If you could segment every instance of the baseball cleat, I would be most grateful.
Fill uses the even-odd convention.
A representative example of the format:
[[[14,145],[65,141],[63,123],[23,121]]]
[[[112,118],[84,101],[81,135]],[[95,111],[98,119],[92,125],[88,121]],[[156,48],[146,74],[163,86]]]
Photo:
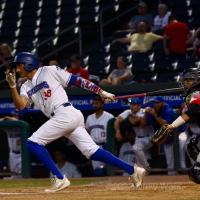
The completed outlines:
[[[55,177],[51,179],[52,183],[52,187],[48,189],[45,189],[45,192],[47,192],[51,193],[59,191],[69,186],[70,185],[70,181],[64,176],[64,179],[59,179]]]
[[[133,183],[133,185],[136,189],[137,188],[141,187],[143,182],[143,178],[146,174],[146,170],[144,168],[140,167],[135,164],[134,167],[134,172],[131,176],[130,179]]]

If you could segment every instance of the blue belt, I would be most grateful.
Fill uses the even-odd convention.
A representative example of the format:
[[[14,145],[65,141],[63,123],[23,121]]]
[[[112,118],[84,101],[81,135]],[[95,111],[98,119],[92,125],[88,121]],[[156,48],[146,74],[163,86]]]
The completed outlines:
[[[20,151],[16,151],[12,150],[12,152],[16,154],[20,154],[21,152]]]
[[[95,143],[98,145],[102,146],[106,144],[107,143]]]
[[[66,107],[71,106],[71,103],[67,102],[65,103],[63,103],[62,106]]]
[[[65,103],[63,103],[62,106],[66,107],[71,106],[71,103],[67,102]],[[53,113],[51,113],[52,118],[55,114],[54,111]]]
[[[135,136],[138,138],[143,138],[148,137],[150,136]]]

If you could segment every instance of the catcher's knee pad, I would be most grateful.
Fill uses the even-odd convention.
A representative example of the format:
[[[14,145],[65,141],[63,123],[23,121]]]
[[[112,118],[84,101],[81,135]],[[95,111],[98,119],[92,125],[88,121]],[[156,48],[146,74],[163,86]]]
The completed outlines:
[[[190,180],[198,184],[200,184],[200,163],[197,162],[189,169],[188,173]]]
[[[193,137],[189,140],[190,141],[186,143],[187,152],[190,158],[195,161],[197,157],[198,153],[199,155],[200,149],[200,135],[196,135],[198,136]]]

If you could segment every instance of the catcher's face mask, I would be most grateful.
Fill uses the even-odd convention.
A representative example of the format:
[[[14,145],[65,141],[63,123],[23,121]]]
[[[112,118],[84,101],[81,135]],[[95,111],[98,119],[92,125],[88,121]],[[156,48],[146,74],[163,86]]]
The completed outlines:
[[[187,89],[191,88],[196,81],[194,81],[196,80],[191,78],[187,78],[183,80],[183,86],[186,90]]]
[[[179,83],[182,88],[183,86],[185,90],[188,90],[189,89],[198,82],[200,81],[200,70],[197,68],[189,68],[191,69],[187,69],[183,71],[180,75],[180,78]]]

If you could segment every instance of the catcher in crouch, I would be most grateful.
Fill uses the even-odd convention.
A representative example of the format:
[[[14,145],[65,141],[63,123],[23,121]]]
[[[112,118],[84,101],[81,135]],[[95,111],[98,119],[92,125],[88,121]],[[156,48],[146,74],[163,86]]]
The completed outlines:
[[[186,70],[181,74],[180,81],[184,89],[185,93],[185,98],[184,98],[186,106],[187,106],[187,110],[175,120],[170,124],[163,127],[162,128],[165,136],[162,137],[164,137],[170,133],[176,128],[188,122],[189,126],[193,124],[200,126],[200,69],[196,68],[191,68]],[[200,133],[198,134],[193,134],[192,137],[188,138],[188,140],[186,144],[186,148],[188,155],[193,162],[192,161],[193,164],[189,171],[189,176],[192,181],[196,183],[200,184]],[[163,139],[161,136],[159,140]]]

